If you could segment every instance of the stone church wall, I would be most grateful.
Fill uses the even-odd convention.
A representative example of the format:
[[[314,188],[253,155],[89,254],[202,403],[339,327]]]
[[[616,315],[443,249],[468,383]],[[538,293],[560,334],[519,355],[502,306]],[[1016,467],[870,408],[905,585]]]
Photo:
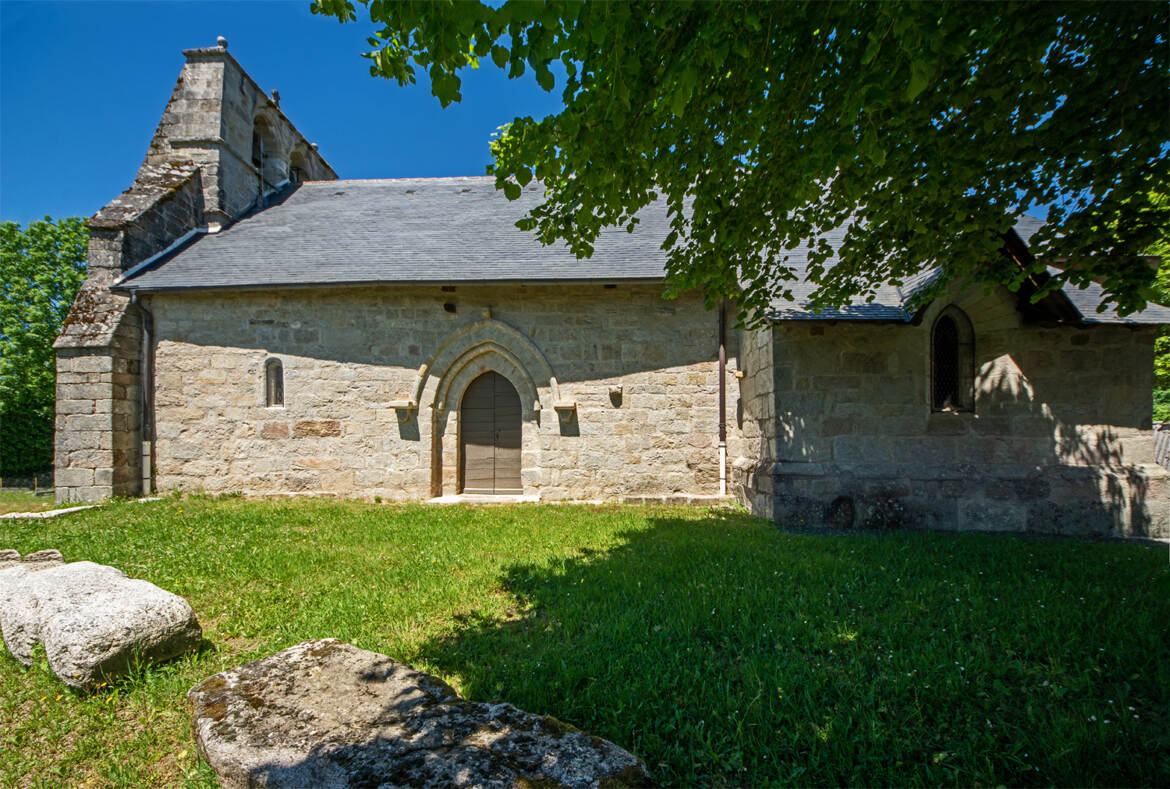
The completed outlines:
[[[372,287],[262,292],[158,294],[149,298],[156,334],[156,483],[160,490],[242,491],[251,494],[311,493],[413,500],[458,492],[457,409],[463,388],[482,370],[495,369],[515,384],[523,405],[522,477],[525,493],[547,499],[629,500],[715,496],[718,492],[717,314],[704,310],[697,295],[664,302],[659,285],[573,286],[458,286],[453,293],[436,287]],[[280,358],[284,373],[284,407],[265,406],[264,365],[268,358]],[[734,378],[729,376],[729,458],[743,454],[734,416]],[[732,370],[737,348],[732,337]]]
[[[908,525],[928,528],[1170,536],[1167,472],[1154,463],[1150,425],[1154,328],[1116,326],[1045,328],[1022,324],[1012,295],[1001,291],[953,299],[972,321],[975,334],[975,407],[973,412],[933,412],[930,403],[930,332],[945,301],[930,306],[919,325],[792,321],[773,328],[778,427],[775,506],[778,521],[850,528]]]

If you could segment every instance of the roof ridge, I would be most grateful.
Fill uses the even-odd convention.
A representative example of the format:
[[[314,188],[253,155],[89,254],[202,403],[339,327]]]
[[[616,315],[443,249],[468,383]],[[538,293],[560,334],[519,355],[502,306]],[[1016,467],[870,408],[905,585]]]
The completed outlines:
[[[477,176],[469,175],[467,176],[416,177],[392,178],[348,179],[337,179],[325,181],[305,181],[305,185],[318,184],[330,184],[334,185],[348,183],[385,183],[429,181],[427,182],[442,181],[494,180],[494,176]]]

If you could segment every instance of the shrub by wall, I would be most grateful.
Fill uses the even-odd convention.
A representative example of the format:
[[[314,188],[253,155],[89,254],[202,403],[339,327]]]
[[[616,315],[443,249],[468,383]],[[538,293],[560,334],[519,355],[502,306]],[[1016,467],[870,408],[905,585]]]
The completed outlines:
[[[34,221],[25,228],[14,222],[0,223],[0,476],[28,475],[52,467],[55,387],[55,357],[52,345],[85,274],[88,232],[80,216],[55,221],[48,217],[41,221]]]

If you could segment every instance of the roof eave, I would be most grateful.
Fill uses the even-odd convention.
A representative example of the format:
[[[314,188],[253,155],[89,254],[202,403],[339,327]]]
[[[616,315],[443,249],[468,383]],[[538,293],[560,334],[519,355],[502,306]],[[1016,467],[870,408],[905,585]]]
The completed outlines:
[[[249,291],[272,290],[382,286],[410,287],[517,285],[585,285],[608,284],[665,284],[665,279],[658,277],[607,277],[603,278],[541,279],[521,279],[511,278],[466,280],[458,279],[411,280],[364,280],[317,282],[201,285],[135,286],[133,281],[111,286],[111,290],[126,293],[144,295],[160,293],[176,293],[200,291]]]

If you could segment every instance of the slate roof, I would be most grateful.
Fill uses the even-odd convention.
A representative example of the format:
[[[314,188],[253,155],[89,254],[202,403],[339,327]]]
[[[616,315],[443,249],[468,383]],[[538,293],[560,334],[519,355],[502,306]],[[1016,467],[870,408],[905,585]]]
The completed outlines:
[[[1018,217],[1016,224],[1013,229],[1026,245],[1030,244],[1031,239],[1045,223],[1045,221],[1025,214]]]
[[[514,226],[543,196],[537,184],[529,184],[518,201],[508,201],[495,187],[491,177],[343,180],[304,183],[273,205],[244,218],[217,234],[204,234],[129,272],[118,288],[143,293],[192,289],[262,289],[271,287],[382,284],[657,282],[664,280],[666,255],[660,246],[670,229],[664,203],[651,204],[639,213],[640,223],[632,234],[617,228],[602,229],[591,258],[578,260],[564,245],[543,246],[533,235]],[[873,301],[815,313],[803,307],[815,286],[801,278],[791,284],[795,301],[774,303],[773,319],[868,320],[909,321],[913,316],[906,306],[912,296],[935,277],[929,270],[898,287],[882,286]],[[1066,286],[1065,293],[1087,323],[1170,323],[1170,309],[1154,305],[1139,313],[1121,318],[1112,309],[1097,313],[1103,294],[1099,285],[1080,290]],[[1014,229],[1026,243],[1044,222],[1025,215]],[[839,245],[844,228],[829,234],[834,248]]]
[[[1062,291],[1081,315],[1083,321],[1087,323],[1098,323],[1144,325],[1155,325],[1170,324],[1170,308],[1151,303],[1142,311],[1125,316],[1120,316],[1111,305],[1100,312],[1097,311],[1104,298],[1104,290],[1098,283],[1090,283],[1088,287],[1081,289],[1066,285]],[[1049,267],[1049,274],[1058,273],[1057,269]]]
[[[237,288],[282,285],[329,285],[375,283],[483,283],[597,281],[663,281],[665,254],[659,247],[669,231],[665,205],[652,205],[639,214],[641,223],[633,234],[617,228],[603,229],[591,258],[579,260],[565,246],[543,246],[532,234],[518,229],[514,224],[543,199],[542,192],[532,183],[515,202],[509,202],[488,177],[305,182],[281,203],[246,217],[218,234],[207,234],[124,283],[130,289],[149,291],[189,288]]]

